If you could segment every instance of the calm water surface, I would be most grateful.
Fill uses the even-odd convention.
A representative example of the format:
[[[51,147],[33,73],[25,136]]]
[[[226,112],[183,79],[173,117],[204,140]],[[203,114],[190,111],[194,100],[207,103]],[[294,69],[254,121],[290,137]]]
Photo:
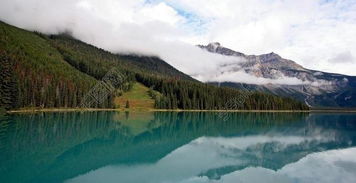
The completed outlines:
[[[333,182],[342,183],[356,182],[356,114],[288,113],[231,113],[227,116],[211,112],[156,112],[152,113],[114,112],[68,112],[58,113],[14,114],[0,118],[0,183],[50,183],[55,182],[78,183],[167,183],[244,182],[277,182],[306,183]]]

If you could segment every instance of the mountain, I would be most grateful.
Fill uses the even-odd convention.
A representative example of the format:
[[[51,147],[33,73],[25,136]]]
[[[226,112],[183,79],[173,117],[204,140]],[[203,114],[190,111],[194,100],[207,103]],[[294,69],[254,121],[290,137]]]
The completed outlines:
[[[224,70],[221,74],[241,72],[242,71],[254,77],[266,79],[272,82],[262,83],[247,83],[228,81],[210,82],[212,84],[256,91],[266,92],[280,96],[292,97],[309,105],[315,107],[356,107],[356,77],[307,69],[291,60],[285,59],[275,53],[271,53],[259,55],[247,55],[224,47],[217,43],[211,43],[205,46],[203,45],[197,45],[201,48],[210,52],[222,55],[242,58],[245,61],[241,62],[231,63],[220,66],[219,70]],[[273,80],[282,81],[286,79],[294,82],[290,83],[286,82],[273,83]]]
[[[48,36],[40,34],[38,35],[45,39],[63,55],[63,59],[68,62],[68,63],[82,72],[86,73],[89,75],[94,75],[96,79],[100,79],[113,67],[119,67],[121,71],[125,72],[136,73],[140,72],[145,73],[150,73],[150,74],[158,77],[161,76],[185,80],[196,81],[191,77],[181,72],[170,65],[161,59],[157,57],[152,56],[132,55],[127,55],[113,54],[105,50],[96,47],[78,40],[67,34],[53,35]]]
[[[31,32],[0,22],[0,73],[1,77],[0,86],[0,108],[10,109],[33,108],[70,108],[83,107],[83,100],[85,103],[84,107],[101,108],[117,108],[116,98],[132,90],[133,86],[138,82],[149,88],[149,94],[154,100],[155,108],[168,109],[224,109],[239,96],[244,96],[243,100],[238,109],[279,110],[283,109],[290,110],[303,110],[309,108],[300,102],[286,97],[280,97],[259,92],[249,93],[229,88],[212,86],[198,81],[176,69],[158,57],[148,56],[115,54],[78,40],[67,34],[51,35],[46,35],[36,32]]]

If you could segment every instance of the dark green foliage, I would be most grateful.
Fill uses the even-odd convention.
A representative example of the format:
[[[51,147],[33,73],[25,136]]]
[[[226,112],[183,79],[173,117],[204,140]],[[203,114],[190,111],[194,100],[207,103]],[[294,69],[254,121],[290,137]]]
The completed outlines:
[[[196,80],[185,74],[175,69],[175,68],[164,61],[157,57],[142,56],[132,55],[124,55],[118,57],[122,59],[126,60],[131,64],[136,66],[142,69],[150,71],[154,73],[158,73],[155,75],[165,75],[175,79],[180,79],[187,80],[196,81]]]
[[[156,57],[151,57],[131,55],[115,55],[103,50],[63,35],[59,36],[51,36],[50,42],[64,55],[66,55],[65,60],[73,66],[82,71],[97,78],[99,78],[112,67],[120,68],[121,72],[127,75],[129,81],[135,80],[142,83],[153,90],[159,91],[162,95],[158,96],[153,91],[149,92],[150,96],[155,100],[155,108],[170,109],[229,109],[227,105],[231,100],[244,94],[240,91],[234,89],[224,88],[220,88],[201,83],[178,71],[167,63]],[[244,109],[248,110],[252,109],[261,110],[278,110],[282,109],[289,110],[304,110],[309,108],[305,105],[288,98],[282,98],[272,95],[254,92],[248,94],[246,100],[244,99],[243,104],[233,109]],[[125,91],[129,90],[133,82],[129,82],[129,86]]]
[[[79,105],[80,100],[91,87],[95,84],[96,80],[93,78],[80,72],[64,61],[61,54],[54,48],[42,37],[30,32],[13,27],[0,22],[0,33],[1,75],[1,105],[8,109],[12,108],[33,107],[75,107]]]
[[[130,108],[130,105],[128,100],[127,99],[125,106],[125,108]]]
[[[309,108],[302,103],[289,98],[282,98],[277,96],[255,92],[248,92],[248,93],[233,89],[224,87],[220,88],[215,86],[184,80],[167,79],[148,77],[137,73],[136,77],[138,81],[148,86],[152,86],[154,90],[158,91],[164,96],[155,98],[155,107],[165,109],[165,108],[172,109],[186,109],[209,110],[283,110],[306,110]],[[230,102],[236,102],[233,107],[228,105]],[[233,100],[240,97],[240,101]]]
[[[162,60],[156,57],[152,57],[129,55],[117,55],[96,47],[74,39],[66,35],[52,35],[48,37],[48,41],[63,55],[64,60],[74,67],[81,71],[98,79],[101,79],[104,74],[112,68],[115,67],[119,69],[123,74],[127,75],[127,79],[133,81],[135,73],[148,73],[154,76],[164,76],[173,78],[190,80],[195,81],[191,77],[177,70],[173,67]]]
[[[45,108],[56,107],[78,107],[88,91],[110,71],[114,68],[122,75],[123,81],[115,87],[116,91],[109,94],[107,100],[90,107],[114,108],[113,101],[115,94],[120,95],[131,88],[134,82],[138,81],[151,88],[149,94],[155,101],[155,108],[174,109],[228,109],[227,105],[231,100],[244,94],[238,90],[226,88],[221,88],[201,83],[184,74],[157,57],[150,57],[130,55],[117,55],[74,39],[67,35],[46,35],[25,31],[0,22],[0,53],[1,64],[0,71],[2,79],[0,85],[0,105],[7,109],[29,107],[41,107]],[[309,109],[306,105],[288,98],[282,98],[261,93],[249,93],[242,103],[235,109],[281,110],[279,109],[293,110]]]
[[[17,82],[15,76],[14,77],[15,62],[9,58],[6,54],[0,51],[0,78],[1,76],[0,85],[0,106],[4,107],[6,109],[10,109],[15,107],[17,102],[17,98],[18,92]]]

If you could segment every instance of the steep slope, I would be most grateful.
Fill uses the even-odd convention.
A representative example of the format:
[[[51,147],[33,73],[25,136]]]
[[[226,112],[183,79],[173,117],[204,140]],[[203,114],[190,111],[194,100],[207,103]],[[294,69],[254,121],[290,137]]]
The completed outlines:
[[[173,67],[157,57],[153,57],[132,55],[124,55],[112,54],[106,51],[74,39],[65,35],[53,35],[48,37],[48,41],[52,43],[64,56],[65,60],[79,70],[95,77],[99,78],[107,71],[114,66],[127,75],[129,80],[143,83],[145,86],[150,87],[163,95],[154,96],[156,108],[173,109],[221,109],[226,108],[227,103],[243,93],[239,91],[224,88],[220,88],[208,86],[197,81],[177,70]],[[287,98],[281,99],[272,95],[266,95],[262,93],[253,93],[247,96],[244,104],[240,109],[305,109],[307,107]]]
[[[159,58],[149,57],[144,57],[144,60],[155,62],[154,66],[139,62],[142,56],[115,55],[103,50],[77,40],[65,35],[55,35],[49,36],[38,33],[34,33],[14,27],[0,21],[0,59],[1,63],[0,67],[1,71],[0,96],[0,107],[8,109],[31,107],[40,107],[44,108],[61,107],[78,107],[83,98],[107,72],[113,68],[118,68],[126,78],[128,82],[135,80],[135,73],[141,72],[156,76],[171,78],[184,79],[194,81],[191,77],[177,70]],[[113,102],[113,97],[110,93],[107,100],[100,104],[91,107],[114,107]]]
[[[196,80],[180,71],[176,69],[172,66],[158,57],[147,56],[131,55],[119,55],[120,57],[121,58],[136,66],[137,67],[142,69],[142,71],[148,71],[151,73],[156,73],[160,75],[168,76],[175,79],[188,80],[192,81],[196,81]]]
[[[124,72],[139,73],[140,72],[145,73],[149,73],[154,76],[160,76],[187,80],[196,81],[194,79],[187,75],[179,71],[164,61],[157,57],[142,56],[136,55],[125,55],[113,54],[109,52],[104,50],[80,41],[75,39],[68,35],[63,34],[61,35],[53,35],[49,36],[41,35],[44,37],[61,53],[66,61],[79,70],[83,72],[93,76],[99,79],[107,72],[113,67],[117,67]]]
[[[284,98],[257,92],[245,93],[235,89],[217,87],[201,83],[184,74],[157,57],[113,54],[104,50],[77,40],[67,35],[44,35],[23,30],[0,22],[1,28],[1,43],[0,47],[2,80],[0,84],[0,106],[8,109],[28,107],[82,107],[81,103],[88,97],[96,101],[88,107],[101,107],[110,108],[114,107],[114,96],[121,95],[131,89],[134,82],[138,82],[161,93],[152,95],[156,108],[173,109],[231,109],[228,105],[236,102],[237,98],[242,96],[242,101],[234,106],[239,106],[232,109],[284,110],[303,110],[309,108],[305,105],[289,98]],[[120,80],[119,84],[111,87],[109,92],[103,95],[108,86],[101,78],[105,77],[116,81]],[[114,69],[118,75],[107,77],[106,73],[110,73]]]
[[[3,108],[16,108],[36,106],[49,107],[73,107],[79,104],[79,99],[94,85],[96,80],[92,77],[80,72],[64,61],[61,54],[44,39],[30,32],[19,29],[0,22],[0,56],[1,66],[0,103]]]
[[[303,101],[309,105],[318,107],[322,106],[333,107],[356,107],[356,77],[312,70],[307,69],[290,60],[285,59],[274,53],[259,55],[246,55],[221,46],[219,43],[211,43],[207,46],[199,45],[199,47],[213,53],[229,56],[234,56],[242,58],[246,61],[244,62],[237,62],[232,64],[219,66],[226,72],[233,72],[243,71],[258,78],[272,79],[291,78],[295,79],[296,83],[290,84],[277,84],[273,83],[259,84],[243,83],[230,81],[218,83],[213,81],[210,83],[236,88],[242,88],[257,91],[270,93],[281,96],[292,97],[301,101]]]

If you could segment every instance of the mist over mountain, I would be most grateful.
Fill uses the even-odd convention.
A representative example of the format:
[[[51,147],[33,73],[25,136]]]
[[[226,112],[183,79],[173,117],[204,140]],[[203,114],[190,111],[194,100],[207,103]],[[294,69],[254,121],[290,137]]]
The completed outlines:
[[[190,75],[200,75],[204,71],[215,70],[215,63],[222,64],[230,61],[220,57],[216,58],[210,54],[201,52],[198,48],[194,48],[195,44],[207,43],[217,40],[230,48],[249,54],[260,54],[274,51],[285,57],[296,61],[304,67],[331,72],[356,75],[356,37],[356,26],[355,21],[356,3],[352,0],[337,0],[327,1],[321,0],[287,1],[273,0],[269,1],[219,0],[199,0],[192,2],[185,0],[108,0],[104,1],[96,0],[50,0],[46,1],[30,0],[0,0],[0,20],[9,24],[28,30],[51,34],[69,32],[77,39],[100,48],[116,53],[132,53],[144,55],[158,56],[174,67]]]
[[[223,86],[228,86],[236,88],[244,88],[250,90],[262,91],[282,96],[290,96],[306,103],[311,106],[347,107],[356,107],[356,77],[307,69],[291,60],[285,59],[275,53],[271,53],[259,55],[247,55],[222,46],[216,42],[205,45],[197,45],[202,49],[212,53],[228,56],[242,58],[243,62],[238,62],[227,64],[222,64],[213,75],[209,73],[203,77],[205,81]]]
[[[109,108],[118,109],[124,105],[126,109],[142,106],[146,106],[146,109],[201,109],[212,110],[225,109],[228,102],[241,95],[245,96],[244,101],[238,109],[275,110],[307,110],[308,106],[298,101],[285,97],[280,97],[255,91],[252,95],[245,95],[244,91],[228,88],[215,87],[195,80],[158,57],[135,55],[121,55],[112,53],[75,39],[69,35],[47,35],[36,32],[31,32],[0,22],[0,75],[2,79],[0,83],[0,108],[8,110],[30,107],[39,108],[76,108],[80,107]],[[228,57],[209,53],[210,55],[221,58]],[[201,52],[206,52],[199,48],[195,47]]]

